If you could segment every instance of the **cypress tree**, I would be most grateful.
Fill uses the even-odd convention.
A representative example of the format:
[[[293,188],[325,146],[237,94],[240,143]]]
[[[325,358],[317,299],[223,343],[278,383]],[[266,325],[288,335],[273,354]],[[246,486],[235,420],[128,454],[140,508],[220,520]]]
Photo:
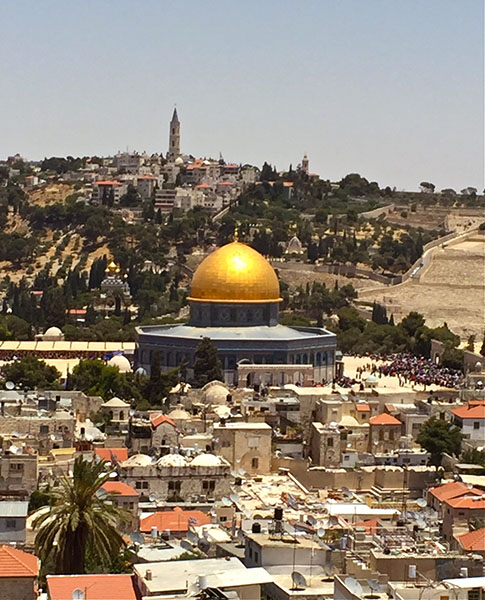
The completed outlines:
[[[209,338],[204,337],[197,346],[195,354],[194,371],[194,385],[197,387],[202,387],[207,383],[216,380],[222,381],[223,377],[222,364],[219,357],[218,351],[216,347]]]

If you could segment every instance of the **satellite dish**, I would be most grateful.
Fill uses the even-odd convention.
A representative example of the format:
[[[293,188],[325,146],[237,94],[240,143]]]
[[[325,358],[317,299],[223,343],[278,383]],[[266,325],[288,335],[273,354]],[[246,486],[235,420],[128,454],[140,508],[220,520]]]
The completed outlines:
[[[56,439],[56,436],[53,434],[50,435],[50,440],[53,441],[57,440]]]
[[[368,579],[367,581],[368,585],[372,592],[379,593],[381,592],[381,585],[378,580],[374,579]]]
[[[129,536],[132,542],[140,545],[144,543],[144,539],[143,535],[139,532],[131,532]]]
[[[11,445],[9,448],[9,452],[16,455],[22,453],[22,449],[19,447],[15,445]]]
[[[226,497],[222,497],[222,503],[226,506],[231,506],[232,504],[232,500],[230,498]]]
[[[420,499],[417,499],[416,504],[421,508],[423,508],[427,506],[427,502],[426,499],[422,498],[418,498]]]
[[[117,472],[113,471],[111,473],[110,471],[109,477],[112,479],[117,478],[118,475]]]
[[[231,497],[229,497],[232,502],[236,504],[237,503],[238,503],[240,499],[239,498],[238,494],[234,493],[229,496]]]
[[[333,564],[329,563],[324,565],[323,566],[324,572],[327,577],[332,577],[335,573],[335,567]]]
[[[198,542],[198,538],[197,534],[190,530],[189,529],[186,536],[188,540],[191,544],[197,544]]]
[[[348,590],[353,594],[357,596],[361,596],[363,592],[363,590],[361,584],[353,577],[347,577],[344,581],[344,583]]]
[[[14,389],[15,389],[15,383],[11,381],[7,381],[5,384],[5,388],[10,391]]]
[[[154,502],[156,499],[156,498],[154,494],[150,494],[149,496],[149,500],[150,502]]]
[[[347,488],[345,487],[343,487],[341,491],[342,491],[343,496],[346,498],[352,498],[353,496],[352,492]]]
[[[243,477],[247,475],[247,472],[242,468],[241,467],[238,471],[238,474]]]
[[[295,590],[302,589],[306,588],[308,584],[307,583],[305,578],[301,573],[297,571],[293,571],[291,575],[293,585],[292,589]]]
[[[307,518],[307,522],[314,528],[317,523],[317,521],[314,516],[310,515]]]
[[[193,545],[187,540],[183,540],[180,542],[180,546],[185,550],[192,552],[193,550]]]
[[[198,547],[203,553],[207,554],[210,549],[210,543],[207,539],[203,538],[201,538],[198,542]]]
[[[317,529],[317,535],[319,538],[323,538],[325,534],[325,529],[321,527]]]
[[[72,593],[72,600],[84,600],[85,598],[85,594],[83,590],[78,588],[76,589],[74,589]]]

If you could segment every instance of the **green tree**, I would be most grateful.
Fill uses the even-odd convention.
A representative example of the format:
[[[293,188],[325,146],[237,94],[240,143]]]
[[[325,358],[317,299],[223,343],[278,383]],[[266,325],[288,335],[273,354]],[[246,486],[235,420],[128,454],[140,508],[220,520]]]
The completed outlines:
[[[129,515],[112,501],[113,496],[101,491],[102,486],[109,478],[111,472],[104,461],[94,462],[79,457],[75,460],[72,479],[62,475],[59,488],[51,492],[51,504],[47,507],[43,507],[34,513],[33,527],[36,531],[35,544],[36,553],[44,564],[53,564],[53,569],[56,574],[73,574],[86,572],[86,559],[88,550],[97,557],[99,561],[108,563],[112,557],[117,556],[124,544],[118,523],[129,520]]]
[[[55,367],[47,365],[45,362],[31,355],[28,355],[18,360],[4,366],[3,371],[5,379],[21,385],[25,388],[34,389],[34,388],[45,389],[57,389],[59,386],[59,381],[61,374]]]
[[[216,347],[209,338],[205,337],[199,342],[195,352],[194,373],[194,385],[197,387],[202,387],[208,382],[216,380],[222,381],[223,379],[222,365],[220,360],[218,351]]]
[[[432,417],[424,422],[418,435],[417,441],[424,449],[430,453],[431,456],[430,463],[438,467],[441,463],[443,453],[459,456],[461,449],[461,442],[464,437],[459,428],[447,421]]]
[[[406,331],[410,337],[414,337],[417,330],[425,324],[425,318],[419,313],[415,311],[411,311],[407,316],[403,318],[400,324]]]

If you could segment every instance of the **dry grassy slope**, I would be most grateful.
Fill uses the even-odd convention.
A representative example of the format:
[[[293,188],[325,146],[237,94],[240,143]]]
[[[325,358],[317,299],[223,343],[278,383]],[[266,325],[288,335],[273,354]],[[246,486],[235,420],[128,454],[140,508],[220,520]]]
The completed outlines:
[[[13,269],[11,262],[0,262],[0,279],[8,275],[13,281],[17,282],[25,276],[32,281],[37,273],[42,270],[49,261],[53,259],[57,248],[67,235],[70,239],[60,256],[53,261],[52,271],[55,274],[67,257],[72,256],[72,267],[75,267],[84,253],[85,239],[76,232],[70,232],[63,235],[54,243],[53,238],[53,231],[48,229],[39,241],[46,247],[44,253],[36,256],[35,261],[30,265],[26,265],[26,269],[30,266],[32,271],[28,276],[24,270]],[[74,186],[67,184],[49,184],[30,191],[28,200],[30,204],[45,206],[57,202],[63,202],[74,190]],[[10,233],[14,232],[24,236],[30,235],[28,222],[16,215],[10,214],[5,230]],[[85,269],[89,269],[94,260],[106,254],[111,257],[108,247],[104,245],[88,254]]]
[[[57,183],[55,184],[49,184],[37,187],[29,193],[29,204],[44,206],[58,202],[64,202],[66,198],[74,192],[74,188],[72,185],[63,183]]]

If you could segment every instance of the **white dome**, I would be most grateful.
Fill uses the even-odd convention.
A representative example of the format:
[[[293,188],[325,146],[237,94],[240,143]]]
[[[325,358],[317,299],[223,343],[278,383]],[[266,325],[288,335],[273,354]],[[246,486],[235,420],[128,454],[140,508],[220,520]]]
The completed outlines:
[[[113,367],[117,367],[121,373],[131,372],[131,365],[129,361],[125,356],[121,355],[115,355],[108,361],[108,365]]]
[[[53,338],[59,339],[63,339],[63,335],[62,331],[58,327],[52,326],[47,329],[43,335],[44,338],[49,337],[47,338],[55,339]]]
[[[181,157],[177,157],[174,162],[175,165],[180,166],[178,165],[183,165],[184,163],[183,159]]]
[[[172,467],[183,467],[188,465],[187,460],[182,455],[178,454],[167,454],[159,459],[158,464],[159,466]]]
[[[141,466],[142,467],[150,465],[153,462],[150,456],[143,454],[136,454],[121,463],[121,467],[137,467]]]
[[[206,454],[201,454],[197,456],[191,461],[190,465],[196,467],[212,467],[221,466],[222,463],[220,458],[212,454],[208,453]]]
[[[130,404],[117,397],[113,397],[113,398],[105,402],[101,405],[102,407],[111,408],[129,408]]]
[[[184,409],[179,407],[180,408],[174,408],[169,414],[168,412],[168,417],[175,419],[183,420],[190,419],[191,415]]]
[[[221,404],[225,404],[229,392],[228,388],[218,381],[214,381],[207,384],[203,389],[205,402],[216,405]]]

